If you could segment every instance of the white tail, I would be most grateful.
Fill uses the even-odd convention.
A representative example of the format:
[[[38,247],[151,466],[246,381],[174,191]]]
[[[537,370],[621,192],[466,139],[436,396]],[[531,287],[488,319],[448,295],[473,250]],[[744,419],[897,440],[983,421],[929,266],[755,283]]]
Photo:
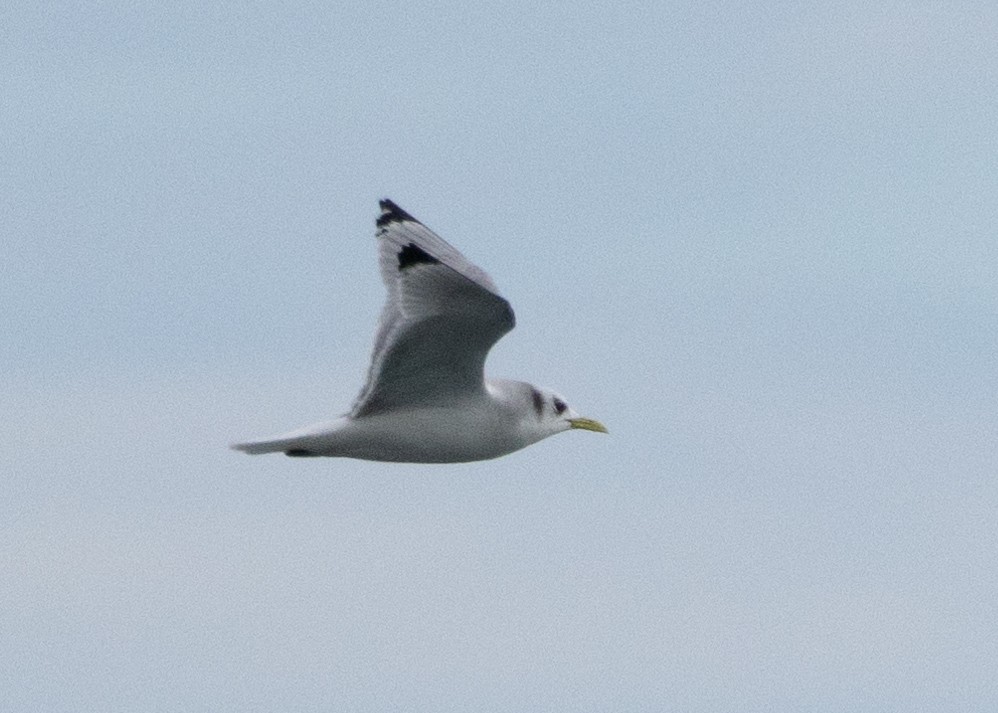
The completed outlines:
[[[252,455],[279,452],[290,450],[300,447],[299,439],[278,439],[274,440],[253,441],[241,443],[231,444],[230,448]]]
[[[321,423],[296,431],[265,439],[232,444],[231,448],[249,454],[260,454],[281,452],[293,456],[309,456],[323,454],[328,455],[330,436],[338,430],[346,421],[345,417],[336,421]]]

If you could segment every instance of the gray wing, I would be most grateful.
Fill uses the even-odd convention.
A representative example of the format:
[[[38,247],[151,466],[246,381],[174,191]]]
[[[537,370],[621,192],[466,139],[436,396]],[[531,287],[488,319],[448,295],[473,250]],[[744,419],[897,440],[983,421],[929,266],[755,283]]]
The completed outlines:
[[[367,381],[350,412],[354,418],[384,411],[451,403],[480,394],[484,388],[484,362],[491,347],[516,324],[510,304],[500,296],[490,277],[420,222],[388,200],[383,200],[377,224],[380,269],[388,294],[379,325]]]

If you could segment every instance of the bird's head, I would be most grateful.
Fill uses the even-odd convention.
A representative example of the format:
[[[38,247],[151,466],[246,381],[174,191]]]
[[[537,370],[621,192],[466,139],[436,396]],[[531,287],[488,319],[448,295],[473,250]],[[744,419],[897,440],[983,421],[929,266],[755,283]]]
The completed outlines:
[[[544,437],[568,430],[577,429],[603,433],[608,433],[606,427],[600,422],[590,418],[583,417],[571,408],[562,396],[549,389],[529,385],[530,415],[527,419],[526,428],[535,429],[544,435],[539,436]]]

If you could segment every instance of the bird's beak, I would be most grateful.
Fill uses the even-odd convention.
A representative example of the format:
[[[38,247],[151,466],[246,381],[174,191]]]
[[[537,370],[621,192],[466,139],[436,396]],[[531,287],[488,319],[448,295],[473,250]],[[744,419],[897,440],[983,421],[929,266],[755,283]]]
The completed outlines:
[[[604,433],[608,433],[608,431],[603,424],[595,420],[587,418],[574,418],[568,420],[572,428]]]

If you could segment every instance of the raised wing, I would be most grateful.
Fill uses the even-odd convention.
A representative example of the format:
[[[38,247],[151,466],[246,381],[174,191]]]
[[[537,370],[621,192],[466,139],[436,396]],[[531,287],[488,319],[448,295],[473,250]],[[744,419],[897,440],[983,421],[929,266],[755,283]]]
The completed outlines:
[[[354,418],[390,410],[446,404],[479,396],[484,388],[483,366],[490,348],[516,324],[513,311],[487,274],[433,232],[389,200],[381,200],[377,229],[381,273],[388,293],[379,324],[368,379],[350,413]]]

